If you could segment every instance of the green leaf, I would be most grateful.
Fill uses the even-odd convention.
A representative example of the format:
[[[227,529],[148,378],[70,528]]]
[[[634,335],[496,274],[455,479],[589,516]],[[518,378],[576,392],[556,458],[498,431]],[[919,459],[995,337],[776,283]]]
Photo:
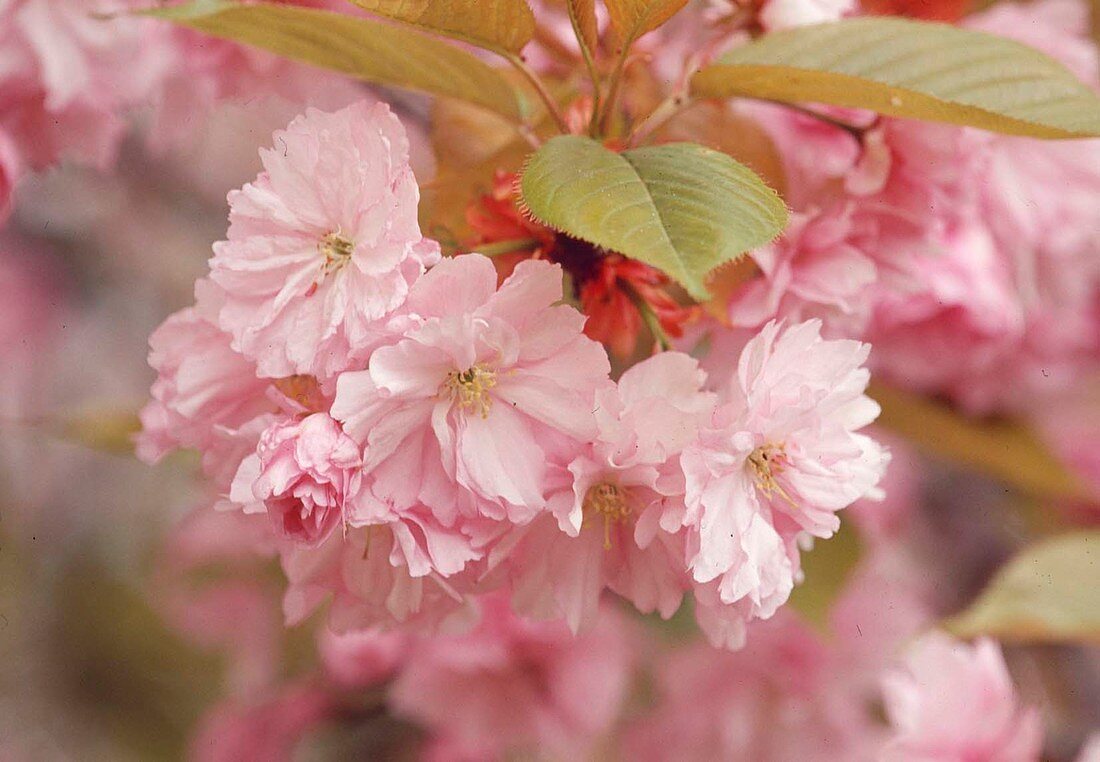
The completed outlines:
[[[639,37],[666,22],[686,4],[688,0],[604,0],[613,27],[618,34],[622,43],[627,45]]]
[[[615,153],[594,140],[578,136],[559,136],[545,143],[529,160],[521,180],[523,199],[531,214],[539,221],[562,232],[651,265],[678,281],[698,300],[706,299],[705,277],[713,268],[773,239],[786,225],[786,208],[775,192],[750,170],[724,154],[690,143],[667,144]]]
[[[339,72],[367,81],[398,86],[473,103],[516,121],[522,119],[521,105],[517,92],[501,73],[465,51],[412,30],[389,24],[321,10],[268,3],[243,3],[197,0],[186,5],[152,9],[143,12],[214,36],[252,45],[295,60]]]
[[[695,95],[714,98],[740,96],[785,102],[812,102],[868,109],[889,115],[966,125],[1004,133],[1044,138],[1100,136],[1100,99],[1061,64],[1026,45],[991,35],[936,23],[883,17],[854,19],[775,32],[723,55],[716,63],[698,72],[691,82]]]
[[[945,623],[945,628],[959,637],[986,635],[1013,642],[1087,642],[1100,645],[1100,539],[1100,530],[1087,530],[1047,539],[1024,550],[1001,569],[986,589],[971,606]]]
[[[356,5],[372,13],[406,23],[431,32],[455,38],[479,47],[500,52],[518,53],[534,36],[535,22],[531,9],[524,0],[350,0]]]

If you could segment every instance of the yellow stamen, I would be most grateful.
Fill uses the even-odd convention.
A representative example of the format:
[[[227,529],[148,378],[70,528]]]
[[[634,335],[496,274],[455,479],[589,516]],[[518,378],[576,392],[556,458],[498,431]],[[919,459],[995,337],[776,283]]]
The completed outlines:
[[[582,510],[586,517],[602,516],[604,528],[604,550],[610,550],[611,546],[610,529],[612,523],[621,523],[626,521],[631,514],[631,507],[627,499],[628,492],[619,485],[607,482],[600,482],[588,488],[585,494],[582,504]]]
[[[788,464],[784,445],[768,443],[756,448],[749,454],[748,461],[753,472],[754,480],[757,486],[765,496],[770,498],[773,494],[777,494],[794,507],[798,507],[779,483],[777,477],[782,474]]]
[[[492,405],[492,397],[489,392],[496,384],[496,373],[480,362],[463,371],[450,371],[440,391],[442,396],[449,396],[462,410],[476,410],[482,418],[487,418]]]
[[[339,271],[350,262],[354,248],[354,243],[338,232],[333,232],[325,235],[318,244],[318,251],[326,257],[322,267],[322,278],[328,275]]]

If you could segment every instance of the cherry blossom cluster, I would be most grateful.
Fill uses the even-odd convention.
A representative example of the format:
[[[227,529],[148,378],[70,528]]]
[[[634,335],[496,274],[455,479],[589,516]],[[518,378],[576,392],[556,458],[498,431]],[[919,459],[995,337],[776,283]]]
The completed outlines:
[[[632,366],[613,382],[606,348],[585,335],[585,315],[563,300],[562,267],[544,260],[518,261],[502,281],[492,260],[476,253],[441,259],[439,245],[421,235],[417,220],[418,191],[402,126],[385,105],[358,103],[332,114],[311,109],[275,135],[256,181],[231,194],[228,239],[215,245],[209,275],[196,286],[196,304],[170,317],[152,337],[150,361],[157,373],[138,453],[150,461],[177,447],[198,448],[224,508],[269,517],[289,583],[284,606],[289,622],[301,621],[325,600],[338,630],[406,623],[432,626],[470,614],[472,600],[503,589],[521,614],[566,622],[574,632],[594,626],[602,591],[610,589],[644,611],[670,617],[691,593],[696,617],[714,643],[734,647],[744,642],[746,622],[774,615],[799,579],[800,544],[835,533],[840,510],[875,491],[889,454],[861,430],[877,417],[878,406],[866,396],[868,346],[856,341],[822,339],[820,321],[769,323],[745,343],[736,365],[709,377],[687,353],[662,351]]]

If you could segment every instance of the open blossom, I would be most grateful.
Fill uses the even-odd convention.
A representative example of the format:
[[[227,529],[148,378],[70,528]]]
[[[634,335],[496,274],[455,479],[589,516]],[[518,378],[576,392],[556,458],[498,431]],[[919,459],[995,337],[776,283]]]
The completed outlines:
[[[288,626],[301,623],[325,603],[329,603],[328,624],[338,632],[371,628],[391,629],[399,625],[422,631],[433,631],[449,623],[464,622],[470,618],[469,600],[464,596],[473,586],[474,578],[462,568],[471,557],[466,545],[441,528],[422,522],[408,521],[332,532],[315,548],[296,543],[281,550],[281,563],[288,582],[282,605]],[[448,576],[433,571],[433,567],[443,568]]]
[[[209,459],[209,465],[220,470],[225,464],[220,456],[231,438],[229,433],[275,407],[265,394],[271,381],[257,378],[254,364],[231,348],[231,338],[214,324],[221,297],[218,289],[205,280],[196,284],[197,304],[171,315],[150,337],[149,363],[158,375],[151,388],[152,399],[141,412],[142,430],[137,443],[137,455],[148,462],[154,462],[170,451],[179,447],[200,449]]]
[[[610,589],[633,603],[638,610],[670,617],[678,608],[689,585],[682,533],[662,531],[658,523],[667,503],[677,503],[683,512],[684,479],[678,463],[679,453],[694,439],[700,424],[710,416],[715,395],[701,391],[706,377],[693,359],[681,353],[664,352],[626,370],[616,386],[600,394],[597,401],[598,436],[562,470],[550,478],[556,486],[548,502],[550,514],[517,531],[518,543],[507,543],[515,603],[521,611],[543,618],[563,618],[574,631],[593,625],[603,589]]]
[[[441,262],[416,282],[404,307],[409,325],[397,342],[374,351],[367,370],[341,374],[332,413],[350,435],[365,445],[364,473],[367,490],[352,523],[373,523],[424,505],[444,526],[454,526],[459,517],[527,522],[545,505],[546,475],[551,463],[565,463],[595,434],[594,403],[597,388],[608,383],[609,364],[603,348],[582,335],[583,317],[570,306],[556,304],[562,297],[560,268],[541,261],[522,262],[497,291],[497,275],[490,259],[472,254]]]
[[[231,488],[230,499],[242,505],[246,513],[266,512],[285,536],[306,544],[317,544],[341,521],[346,500],[357,492],[360,484],[360,448],[326,413],[315,413],[303,419],[276,422],[261,434],[256,453],[243,461]]]
[[[795,542],[800,532],[827,538],[840,526],[835,512],[873,491],[889,458],[877,443],[856,431],[876,418],[879,406],[863,394],[870,376],[862,366],[870,347],[854,341],[824,341],[820,336],[821,322],[814,320],[784,328],[772,322],[745,346],[726,393],[727,400],[680,459],[686,478],[686,510],[681,521],[689,530],[689,555],[696,582],[718,581],[717,594],[724,603],[748,601],[751,616],[769,617],[786,599],[793,587],[798,554]]]
[[[730,762],[769,762],[853,760],[872,760],[879,743],[871,716],[864,709],[871,697],[858,694],[848,680],[840,659],[828,642],[795,617],[780,615],[755,627],[744,651],[720,652],[699,641],[664,655],[656,665],[656,701],[653,710],[629,725],[624,740],[624,758],[646,762],[672,762],[678,760],[726,760]]]
[[[403,303],[412,282],[439,257],[438,244],[421,236],[417,220],[418,189],[409,164],[409,144],[402,125],[385,105],[358,103],[331,114],[311,109],[274,135],[274,147],[260,151],[265,171],[251,184],[231,193],[229,239],[215,245],[210,277],[226,291],[226,301],[218,316],[219,325],[233,336],[233,347],[257,363],[259,375],[277,377],[306,373],[326,378],[350,365],[352,353],[365,353],[378,343],[381,320]]]
[[[983,638],[972,646],[955,641],[941,633],[932,633],[914,644],[903,667],[882,678],[887,715],[894,729],[894,736],[882,757],[897,762],[983,760],[1002,762],[1031,762],[1038,760],[1043,736],[1038,710],[1020,704],[999,647],[995,642]]]

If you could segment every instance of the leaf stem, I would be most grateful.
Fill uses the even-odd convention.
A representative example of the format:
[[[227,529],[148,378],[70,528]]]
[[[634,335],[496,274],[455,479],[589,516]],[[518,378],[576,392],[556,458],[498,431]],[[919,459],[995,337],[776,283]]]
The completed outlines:
[[[620,280],[619,282],[623,290],[639,312],[644,322],[662,351],[669,351],[672,347],[670,339],[660,324],[659,319],[651,307],[637,290],[630,283]]]
[[[528,81],[532,86],[543,102],[558,128],[563,134],[567,134],[569,130],[559,106],[541,78],[518,54],[510,53],[501,53]]]
[[[865,129],[826,115],[809,108],[795,104],[762,98],[758,100],[779,105],[804,115],[810,117],[848,133],[859,142],[861,142],[867,130]]]
[[[567,2],[568,11],[573,31],[578,43],[587,69],[593,92],[592,115],[589,126],[589,134],[594,137],[597,127],[597,120],[600,113],[601,98],[599,73],[594,59],[593,52],[589,48],[581,27],[581,22],[574,2]]]
[[[669,121],[682,112],[690,108],[698,102],[680,92],[669,96],[659,104],[640,122],[636,124],[631,133],[628,143],[632,146],[637,146]]]
[[[624,43],[623,48],[617,58],[615,66],[610,77],[608,93],[605,101],[603,113],[599,115],[598,128],[599,133],[606,133],[609,126],[621,86],[625,66],[629,56],[630,45]]]

